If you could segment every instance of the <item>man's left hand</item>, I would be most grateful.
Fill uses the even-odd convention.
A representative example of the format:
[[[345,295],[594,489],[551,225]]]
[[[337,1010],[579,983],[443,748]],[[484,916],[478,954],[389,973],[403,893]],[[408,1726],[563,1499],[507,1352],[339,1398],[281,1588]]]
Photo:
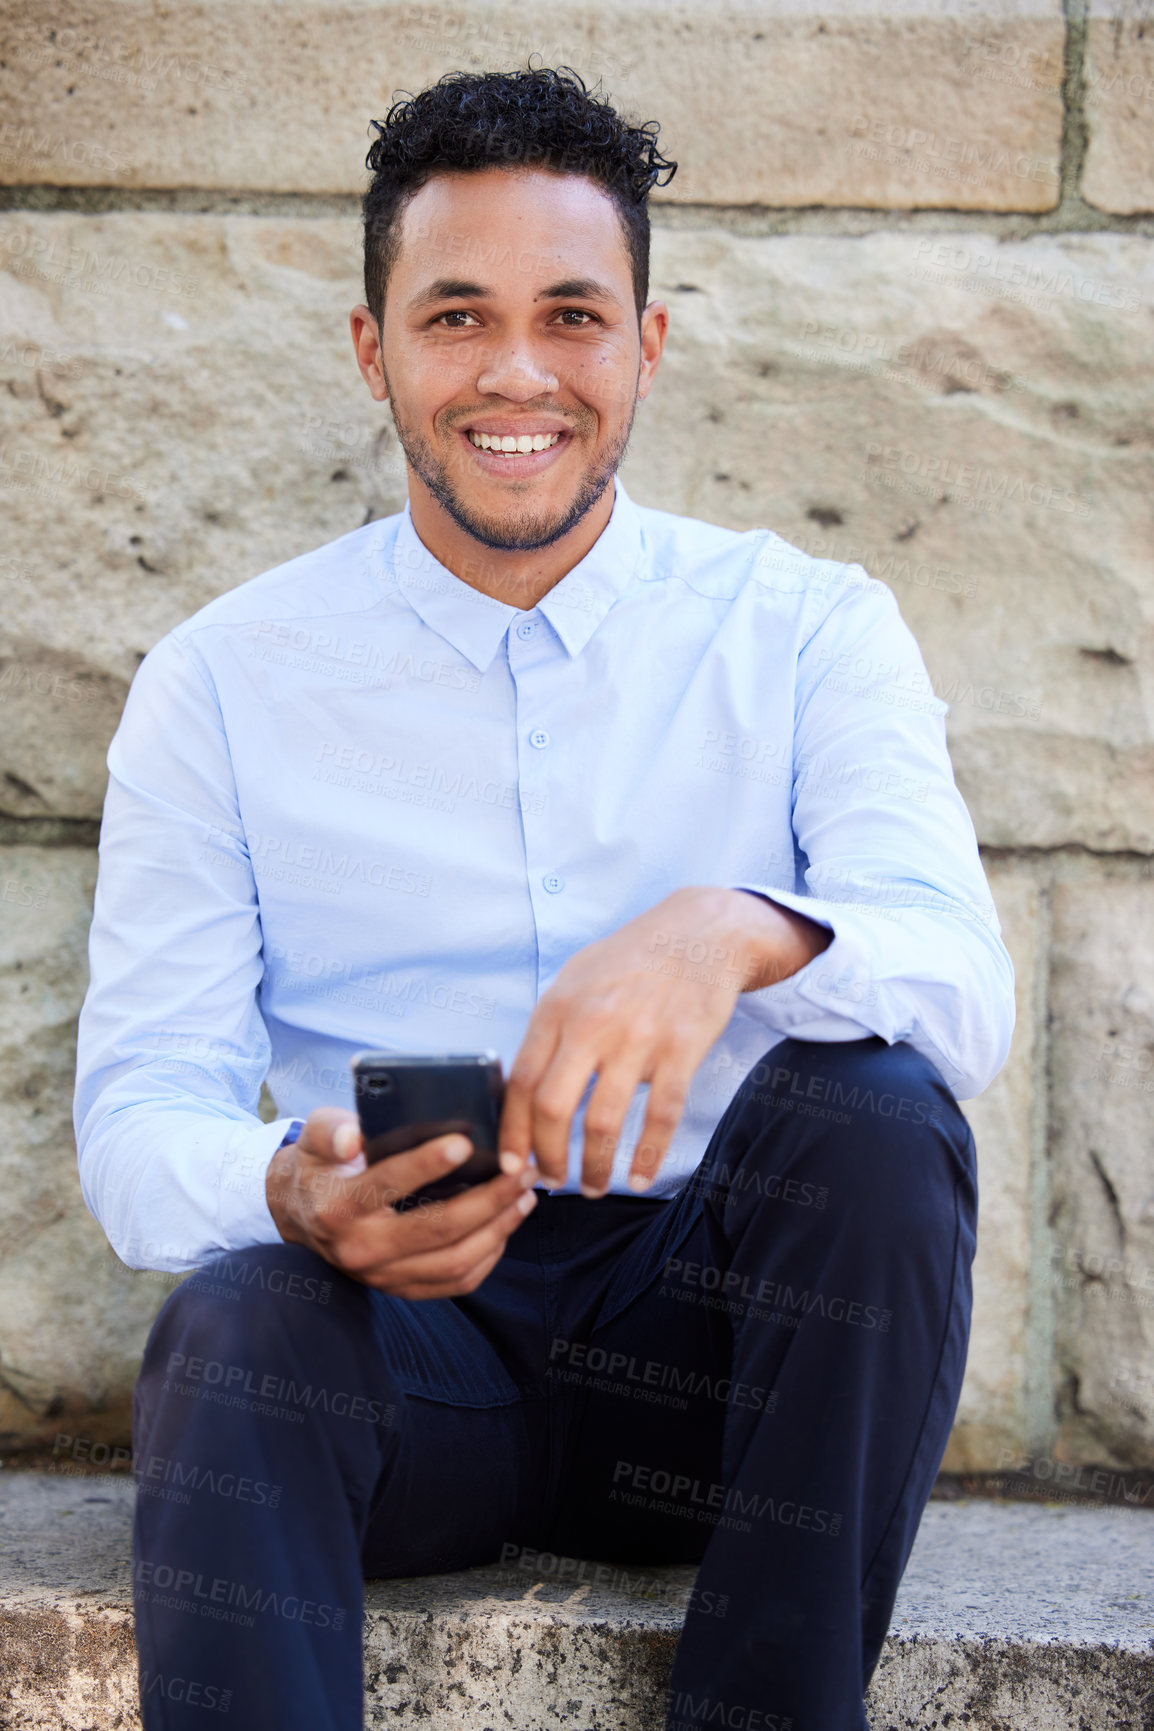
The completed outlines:
[[[630,1188],[645,1191],[656,1176],[681,1117],[693,1074],[731,1019],[738,995],[791,976],[829,945],[833,933],[808,918],[751,893],[712,886],[681,889],[647,912],[572,956],[539,1000],[508,1079],[498,1145],[524,1161],[534,1151],[543,1180],[556,1186],[565,1182],[572,1119],[591,1076],[598,1077],[585,1110],[582,1193],[597,1197],[606,1191],[624,1119],[638,1085],[649,1084],[647,1111],[630,1169]]]

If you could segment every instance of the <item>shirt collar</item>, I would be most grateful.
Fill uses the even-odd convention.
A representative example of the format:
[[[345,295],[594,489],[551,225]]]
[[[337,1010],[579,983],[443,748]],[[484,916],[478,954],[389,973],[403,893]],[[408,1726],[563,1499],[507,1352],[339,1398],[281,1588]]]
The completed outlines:
[[[571,658],[579,654],[640,566],[643,551],[640,515],[618,477],[614,477],[615,499],[609,522],[585,557],[562,578],[529,613],[483,594],[450,572],[429,552],[415,530],[408,501],[401,515],[390,556],[395,581],[421,619],[483,673],[490,665],[512,621],[539,611],[548,621]]]

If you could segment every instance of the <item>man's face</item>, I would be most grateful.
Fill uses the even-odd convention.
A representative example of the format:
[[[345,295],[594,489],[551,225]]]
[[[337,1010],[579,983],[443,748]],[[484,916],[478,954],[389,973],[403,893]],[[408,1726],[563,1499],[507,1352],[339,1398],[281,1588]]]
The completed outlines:
[[[363,326],[357,352],[374,396],[387,396],[402,449],[416,478],[465,533],[490,548],[511,552],[545,548],[573,528],[604,493],[625,454],[638,398],[647,394],[663,345],[667,314],[659,302],[648,307],[638,330],[629,256],[616,212],[608,196],[589,178],[537,170],[490,170],[435,174],[403,212],[399,256],[388,282],[379,356],[366,367],[376,334]],[[546,447],[507,455],[496,447],[512,440]]]

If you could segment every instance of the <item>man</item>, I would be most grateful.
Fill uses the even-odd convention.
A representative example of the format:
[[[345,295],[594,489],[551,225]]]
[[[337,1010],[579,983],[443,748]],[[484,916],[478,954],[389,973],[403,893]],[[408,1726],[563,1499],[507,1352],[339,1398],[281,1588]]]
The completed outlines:
[[[665,305],[648,303],[648,191],[663,167],[648,127],[631,127],[566,71],[452,76],[391,111],[369,156],[365,304],[350,316],[358,365],[375,400],[388,403],[409,468],[409,507],[232,590],[165,638],[143,663],[112,748],[76,1105],[84,1195],[128,1264],[200,1272],[170,1296],[151,1334],[137,1391],[135,1584],[143,1711],[148,1728],[200,1725],[209,1697],[247,1727],[359,1727],[362,1576],[428,1574],[543,1549],[606,1561],[702,1563],[669,1689],[668,1723],[856,1731],[902,1570],[948,1436],[965,1362],[975,1221],[974,1146],[955,1099],[981,1091],[1004,1062],[1012,1025],[1012,976],[923,665],[889,591],[857,569],[811,560],[766,530],[743,534],[636,506],[616,479],[637,404],[652,388],[669,326]],[[498,1050],[509,1073],[500,1176],[439,1207],[398,1212],[390,1205],[469,1153],[450,1136],[367,1168],[350,1102],[349,1056],[373,1044],[407,1052]],[[279,1115],[262,1123],[257,1097],[265,1075]],[[684,430],[709,462],[709,427]]]

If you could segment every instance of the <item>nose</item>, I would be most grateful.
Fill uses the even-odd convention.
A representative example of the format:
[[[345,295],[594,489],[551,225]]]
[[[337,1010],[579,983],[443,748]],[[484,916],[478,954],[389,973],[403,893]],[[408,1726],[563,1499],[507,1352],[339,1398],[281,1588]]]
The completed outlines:
[[[558,378],[538,362],[529,344],[508,343],[488,361],[476,380],[476,389],[481,396],[501,396],[518,403],[526,402],[543,393],[556,393],[560,387]]]

